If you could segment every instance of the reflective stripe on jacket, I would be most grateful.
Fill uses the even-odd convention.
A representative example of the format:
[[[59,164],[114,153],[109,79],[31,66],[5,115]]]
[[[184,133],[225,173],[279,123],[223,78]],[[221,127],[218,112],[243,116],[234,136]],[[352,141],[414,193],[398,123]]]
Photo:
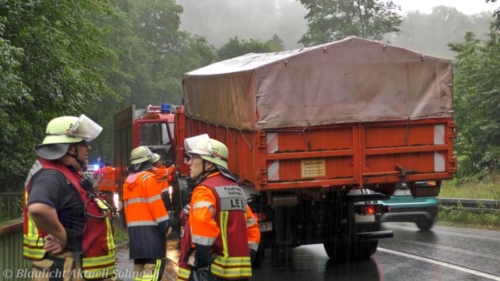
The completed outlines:
[[[98,190],[101,191],[107,191],[116,192],[117,188],[115,180],[115,168],[109,166],[105,166],[100,170],[101,176],[102,174],[101,178],[98,183]]]
[[[210,267],[211,274],[223,279],[240,279],[251,278],[252,275],[248,241],[247,216],[246,218],[247,205],[243,190],[234,181],[229,179],[218,173],[214,173],[210,175],[196,187],[192,194],[191,207],[191,212],[189,219],[191,224],[192,242],[196,244],[212,246],[212,249],[216,256]]]
[[[112,277],[115,270],[115,246],[113,234],[114,230],[110,219],[111,213],[105,209],[101,209],[102,205],[101,199],[97,198],[89,199],[88,192],[83,189],[80,184],[81,176],[71,171],[65,166],[59,162],[40,159],[35,162],[30,171],[25,184],[25,188],[23,208],[23,214],[25,219],[23,223],[23,257],[30,260],[39,260],[44,259],[46,252],[43,248],[45,233],[37,227],[28,212],[27,202],[31,187],[33,176],[44,169],[53,169],[62,173],[66,178],[77,190],[82,200],[86,205],[86,210],[89,215],[83,229],[82,252],[83,252],[82,265],[83,274],[86,279],[98,279]]]

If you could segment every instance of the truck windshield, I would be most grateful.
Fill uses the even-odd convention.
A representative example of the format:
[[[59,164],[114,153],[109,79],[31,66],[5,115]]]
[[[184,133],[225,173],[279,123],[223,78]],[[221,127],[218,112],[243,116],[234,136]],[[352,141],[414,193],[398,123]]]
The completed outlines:
[[[139,145],[158,145],[169,144],[170,140],[169,135],[167,129],[167,124],[162,122],[162,123],[157,122],[155,123],[139,123]]]

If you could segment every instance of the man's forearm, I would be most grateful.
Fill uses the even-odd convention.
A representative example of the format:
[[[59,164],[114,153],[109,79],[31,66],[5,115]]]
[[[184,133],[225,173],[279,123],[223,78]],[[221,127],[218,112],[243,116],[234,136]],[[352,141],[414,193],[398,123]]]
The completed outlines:
[[[47,205],[40,203],[35,203],[28,206],[28,212],[35,223],[35,224],[45,232],[52,235],[55,238],[63,241],[67,241],[66,232],[59,220],[55,209]]]

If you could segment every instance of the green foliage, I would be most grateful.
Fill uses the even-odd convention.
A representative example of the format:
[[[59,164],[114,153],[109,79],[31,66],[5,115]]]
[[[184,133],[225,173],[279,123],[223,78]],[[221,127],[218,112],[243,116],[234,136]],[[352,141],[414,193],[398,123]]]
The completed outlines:
[[[92,23],[96,16],[107,11],[107,1],[89,1],[49,0],[45,1],[25,0],[4,0],[0,6],[0,35],[1,63],[0,82],[2,89],[0,100],[0,122],[2,126],[2,133],[0,139],[0,167],[4,190],[20,190],[25,176],[35,157],[31,147],[43,139],[45,125],[51,118],[62,115],[78,115],[90,100],[97,96],[105,96],[110,94],[110,90],[106,85],[103,77],[107,71],[101,62],[113,55],[102,43],[102,30]]]
[[[271,40],[264,42],[255,39],[245,40],[244,39],[240,41],[238,37],[230,38],[229,42],[220,47],[216,52],[217,60],[220,61],[232,58],[250,53],[261,53],[276,52],[282,50],[282,41],[276,34]]]
[[[299,0],[309,11],[305,18],[308,20],[308,32],[298,41],[306,46],[312,46],[342,39],[352,35],[366,39],[381,40],[384,34],[399,31],[398,26],[402,23],[402,18],[395,10],[399,10],[399,6],[390,1],[369,0]]]
[[[139,108],[144,108],[150,104],[158,104],[165,102],[180,104],[182,93],[181,82],[183,73],[213,62],[214,55],[213,51],[204,38],[193,36],[185,32],[179,31],[181,7],[170,0],[114,0],[111,6],[111,12],[100,17],[99,24],[106,32],[105,43],[115,54],[118,60],[107,60],[106,64],[110,70],[109,74],[106,78],[107,85],[115,92],[116,96],[95,99],[87,110],[89,116],[100,123],[104,130],[100,137],[93,142],[89,158],[92,163],[96,163],[97,159],[113,161],[114,144],[113,119],[114,114],[124,108],[134,104]]]
[[[493,15],[495,18],[494,27],[498,30],[500,30],[500,8],[498,8],[494,13],[494,15]],[[494,3],[498,1],[496,0],[486,0],[487,3],[490,2]]]
[[[115,245],[120,245],[129,240],[128,233],[127,229],[119,226],[118,227],[116,223],[115,222],[114,231]]]
[[[500,74],[500,35],[493,29],[485,41],[477,40],[472,32],[466,34],[464,43],[450,44],[450,48],[457,53],[454,72],[455,106],[455,119],[458,125],[458,135],[456,141],[456,151],[459,158],[459,176],[468,176],[478,174],[488,174],[498,168],[500,163],[500,119],[498,115],[500,104],[500,86],[497,81]]]
[[[476,176],[470,177],[466,177],[456,178],[450,181],[443,181],[440,192],[439,197],[446,198],[462,198],[483,199],[487,199],[500,200],[500,185],[497,184],[500,182],[500,174],[495,173],[484,176],[480,179]]]
[[[500,214],[477,213],[472,213],[462,208],[447,208],[441,209],[438,215],[438,224],[459,227],[495,230],[500,230]]]

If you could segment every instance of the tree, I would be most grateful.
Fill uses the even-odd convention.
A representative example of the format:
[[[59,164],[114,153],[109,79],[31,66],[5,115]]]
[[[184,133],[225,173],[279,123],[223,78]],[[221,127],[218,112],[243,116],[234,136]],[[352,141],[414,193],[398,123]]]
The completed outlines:
[[[467,33],[464,38],[466,43],[450,44],[450,48],[458,53],[454,67],[455,111],[455,119],[458,125],[458,134],[456,142],[456,151],[458,155],[460,176],[483,174],[494,171],[500,167],[500,120],[498,116],[500,105],[500,87],[498,80],[500,73],[500,36],[493,26],[487,38],[483,41],[475,38],[474,33]]]
[[[493,17],[497,18],[496,19],[494,23],[494,27],[495,26],[497,30],[500,30],[500,8],[499,8],[494,12]],[[493,2],[497,2],[497,0],[486,0],[487,4],[489,2],[495,3]]]
[[[32,150],[33,144],[42,142],[46,124],[54,117],[64,115],[79,115],[94,97],[104,97],[112,93],[105,83],[107,69],[102,62],[113,56],[112,52],[102,44],[102,30],[94,24],[93,20],[100,15],[108,12],[108,2],[99,0],[48,0],[44,1],[26,0],[4,0],[0,6],[0,82],[2,91],[0,95],[0,123],[2,124],[0,140],[0,170],[4,189],[21,189],[28,170],[36,157]]]
[[[192,36],[185,32],[179,31],[181,7],[170,0],[113,0],[110,13],[102,16],[98,22],[106,33],[104,44],[114,51],[118,60],[109,60],[104,63],[110,72],[106,79],[107,84],[117,95],[92,100],[92,105],[87,111],[89,116],[98,122],[104,129],[99,138],[92,142],[92,149],[89,155],[89,159],[94,164],[99,157],[102,163],[105,159],[112,160],[114,151],[114,114],[122,109],[134,104],[139,108],[144,108],[150,104],[158,104],[165,102],[180,104],[182,94],[181,81],[183,73],[213,62],[214,52],[203,37]]]
[[[232,58],[250,53],[259,53],[276,52],[281,50],[281,47],[274,42],[280,42],[280,38],[276,36],[271,40],[264,42],[255,39],[245,40],[239,40],[238,37],[230,38],[229,42],[220,47],[216,52],[217,60],[220,61]]]
[[[401,17],[396,11],[401,8],[391,1],[371,0],[299,0],[309,11],[305,18],[308,20],[308,29],[299,42],[307,46],[312,46],[342,39],[351,35],[367,39],[376,40],[381,40],[384,34],[392,32],[399,32],[398,28],[402,21]]]

